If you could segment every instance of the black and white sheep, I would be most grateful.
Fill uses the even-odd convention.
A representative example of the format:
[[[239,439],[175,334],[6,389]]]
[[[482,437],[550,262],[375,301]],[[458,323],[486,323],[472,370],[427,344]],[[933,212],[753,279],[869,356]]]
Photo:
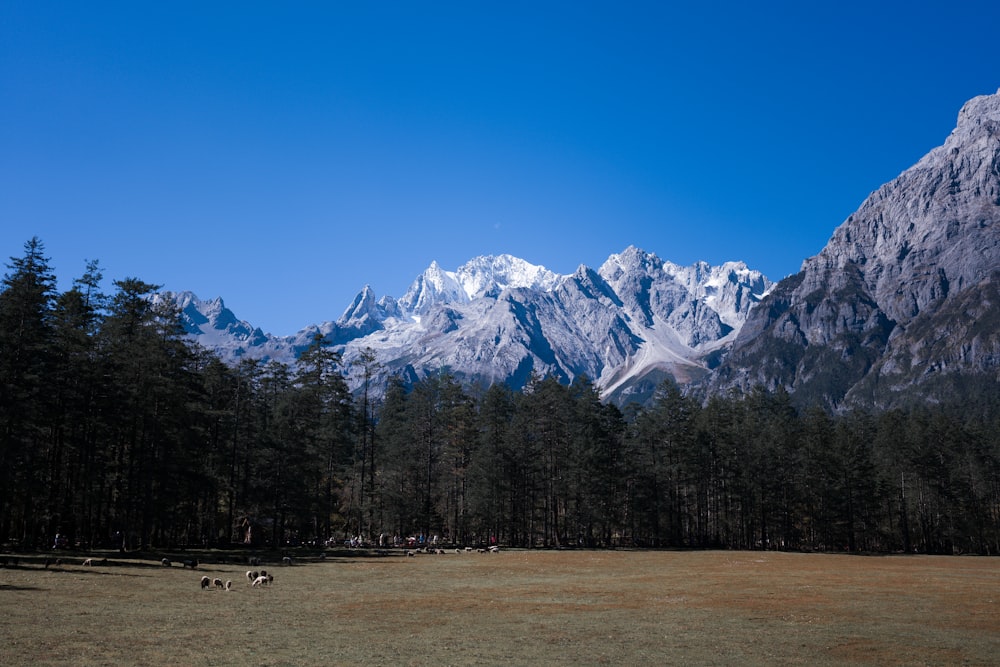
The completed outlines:
[[[211,581],[209,577],[207,576],[203,576],[200,581],[201,587],[203,590],[210,587],[211,585]]]

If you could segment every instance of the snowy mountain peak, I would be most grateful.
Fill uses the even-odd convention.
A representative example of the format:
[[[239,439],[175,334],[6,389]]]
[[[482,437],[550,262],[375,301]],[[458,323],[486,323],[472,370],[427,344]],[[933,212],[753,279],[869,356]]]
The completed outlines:
[[[418,316],[425,313],[435,305],[443,303],[461,303],[469,300],[468,296],[456,277],[455,273],[443,270],[436,261],[432,261],[431,265],[415,280],[399,302],[400,309],[405,313]]]
[[[348,307],[346,308],[339,321],[349,321],[370,312],[375,303],[375,295],[370,286],[366,284]]]
[[[630,246],[621,253],[611,254],[598,271],[600,275],[606,279],[614,280],[615,276],[638,271],[647,275],[662,270],[664,263],[655,254],[644,251],[634,246]]]
[[[496,297],[507,288],[525,288],[549,291],[558,284],[562,276],[507,254],[497,256],[479,256],[465,263],[454,272],[445,270],[435,261],[418,277],[399,301],[400,310],[412,316],[420,316],[437,304],[460,304],[484,297]]]
[[[525,288],[551,291],[563,277],[540,266],[531,264],[522,259],[506,254],[496,256],[481,256],[469,261],[456,271],[455,276],[470,300],[485,296],[496,296],[506,288]]]

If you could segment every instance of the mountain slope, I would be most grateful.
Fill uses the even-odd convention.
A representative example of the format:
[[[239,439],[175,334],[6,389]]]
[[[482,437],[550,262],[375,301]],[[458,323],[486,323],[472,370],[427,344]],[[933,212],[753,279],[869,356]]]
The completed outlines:
[[[956,128],[943,143],[898,177],[877,190],[837,229],[821,253],[805,261],[799,273],[780,282],[749,317],[726,358],[706,387],[709,392],[760,385],[790,389],[801,402],[818,402],[831,407],[854,404],[885,407],[909,400],[917,393],[934,400],[935,392],[921,391],[940,384],[940,375],[995,373],[999,367],[995,332],[974,323],[997,321],[996,276],[1000,258],[1000,90],[997,94],[972,99],[961,108]]]

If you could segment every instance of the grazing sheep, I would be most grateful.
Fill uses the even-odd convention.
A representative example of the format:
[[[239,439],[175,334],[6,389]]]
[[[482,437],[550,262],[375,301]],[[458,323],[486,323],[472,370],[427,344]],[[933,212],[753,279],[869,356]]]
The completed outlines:
[[[93,560],[92,558],[88,558],[83,561],[82,565],[84,566],[88,566],[88,567],[93,565]]]
[[[221,579],[217,578],[213,579],[213,583],[215,587],[220,589],[224,588],[224,585]]]
[[[259,576],[251,583],[252,587],[259,587],[268,585],[269,581],[268,576]]]
[[[163,558],[162,560],[161,558],[161,565],[167,567],[171,567],[172,565],[171,561],[167,558]]]
[[[211,581],[208,576],[203,576],[200,581],[201,585],[201,587],[203,590],[207,588],[211,585]]]
[[[499,546],[495,545],[489,547],[489,551],[492,553],[498,553],[500,549],[499,550]]]
[[[231,590],[232,585],[232,581],[231,580],[227,580],[225,584],[225,590],[227,591]]]
[[[273,583],[274,578],[272,574],[268,574],[266,575],[267,579],[267,583],[269,584]]]
[[[259,572],[259,576],[267,576],[268,574],[266,570],[262,569]]]
[[[246,577],[249,583],[253,584],[252,583],[256,576],[259,576],[256,572],[252,571],[247,571],[246,573]]]
[[[192,569],[196,569],[199,563],[197,559],[193,559],[191,560],[186,560],[182,561],[182,568],[190,567]]]
[[[282,560],[283,565],[289,566],[293,564],[293,559],[288,556],[284,556]]]

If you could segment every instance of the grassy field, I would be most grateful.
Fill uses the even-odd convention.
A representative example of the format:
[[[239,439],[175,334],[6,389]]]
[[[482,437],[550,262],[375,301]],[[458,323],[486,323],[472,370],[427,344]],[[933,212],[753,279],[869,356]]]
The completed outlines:
[[[351,664],[453,665],[490,664],[518,665],[749,664],[995,665],[1000,663],[1000,559],[965,557],[873,557],[752,552],[504,551],[497,554],[341,557],[291,565],[263,564],[276,578],[268,589],[250,588],[242,565],[204,563],[197,570],[164,567],[154,560],[125,560],[112,553],[107,564],[83,567],[80,556],[46,568],[37,560],[0,570],[0,665],[328,665]],[[234,581],[230,591],[199,588],[202,575]]]

